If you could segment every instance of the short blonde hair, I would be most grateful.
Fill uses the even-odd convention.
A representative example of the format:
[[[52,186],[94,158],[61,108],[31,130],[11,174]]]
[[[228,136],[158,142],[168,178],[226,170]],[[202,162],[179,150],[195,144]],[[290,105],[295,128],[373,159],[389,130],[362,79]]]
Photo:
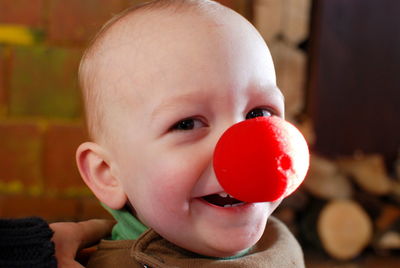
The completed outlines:
[[[106,128],[104,127],[104,123],[106,100],[102,91],[95,88],[96,72],[97,67],[95,64],[91,64],[91,60],[96,57],[96,55],[100,48],[107,38],[107,35],[117,23],[127,17],[133,16],[137,13],[141,12],[159,10],[170,10],[173,12],[178,12],[184,10],[196,9],[197,10],[205,10],[208,12],[222,8],[220,4],[211,0],[156,0],[128,8],[110,19],[100,30],[91,41],[88,46],[81,59],[78,74],[79,84],[81,89],[85,111],[85,117],[88,135],[93,140],[97,140],[104,135]]]

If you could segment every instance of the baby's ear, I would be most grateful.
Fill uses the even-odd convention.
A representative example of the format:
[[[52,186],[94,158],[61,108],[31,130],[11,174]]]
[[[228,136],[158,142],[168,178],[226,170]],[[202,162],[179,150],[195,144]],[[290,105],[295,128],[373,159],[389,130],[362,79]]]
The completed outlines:
[[[112,209],[121,209],[127,202],[127,198],[123,190],[123,188],[119,180],[115,178],[111,171],[111,168],[107,160],[107,155],[104,149],[96,143],[90,142],[85,142],[78,147],[76,154],[77,165],[83,180],[101,202],[102,202]]]

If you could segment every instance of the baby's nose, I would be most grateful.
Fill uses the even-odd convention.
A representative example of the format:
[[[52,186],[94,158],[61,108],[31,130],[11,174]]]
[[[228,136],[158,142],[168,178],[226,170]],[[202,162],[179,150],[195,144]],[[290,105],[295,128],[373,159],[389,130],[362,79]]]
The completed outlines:
[[[258,117],[253,119],[244,121],[236,124],[226,130],[217,143],[214,153],[213,165],[218,181],[225,191],[237,199],[248,202],[266,202],[275,201],[282,197],[286,197],[296,190],[304,179],[308,169],[309,163],[309,153],[307,144],[301,133],[291,124],[284,120],[277,117]]]

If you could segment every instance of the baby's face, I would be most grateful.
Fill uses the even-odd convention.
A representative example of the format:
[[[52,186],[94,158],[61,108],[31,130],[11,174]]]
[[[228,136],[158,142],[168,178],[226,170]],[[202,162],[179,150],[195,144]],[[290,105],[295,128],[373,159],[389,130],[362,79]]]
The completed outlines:
[[[113,87],[118,105],[110,104],[109,131],[113,137],[113,145],[109,149],[112,161],[110,165],[114,176],[120,180],[127,197],[135,209],[140,220],[164,237],[179,246],[203,255],[223,257],[233,255],[254,245],[263,233],[267,218],[279,203],[250,203],[234,207],[222,207],[206,201],[203,197],[224,192],[216,179],[212,166],[213,151],[218,139],[227,128],[236,123],[255,116],[283,116],[283,98],[276,85],[273,65],[267,47],[253,28],[238,15],[229,13],[210,19],[194,14],[183,14],[173,18],[166,16],[146,18],[146,31],[140,34],[140,39],[125,37],[112,41],[113,59],[109,58],[107,78],[105,84]]]

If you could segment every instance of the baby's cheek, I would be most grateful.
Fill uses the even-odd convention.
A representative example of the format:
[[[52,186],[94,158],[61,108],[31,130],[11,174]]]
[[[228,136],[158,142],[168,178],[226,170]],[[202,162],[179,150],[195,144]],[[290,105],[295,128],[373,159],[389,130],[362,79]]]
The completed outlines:
[[[195,155],[190,156],[186,155],[181,156],[181,154],[176,156],[172,153],[166,156],[163,161],[160,162],[158,166],[153,168],[149,170],[150,177],[154,179],[152,183],[159,188],[161,188],[160,191],[169,194],[174,195],[172,194],[180,195],[185,194],[185,192],[190,190],[189,187],[200,177],[196,173],[196,162]]]

